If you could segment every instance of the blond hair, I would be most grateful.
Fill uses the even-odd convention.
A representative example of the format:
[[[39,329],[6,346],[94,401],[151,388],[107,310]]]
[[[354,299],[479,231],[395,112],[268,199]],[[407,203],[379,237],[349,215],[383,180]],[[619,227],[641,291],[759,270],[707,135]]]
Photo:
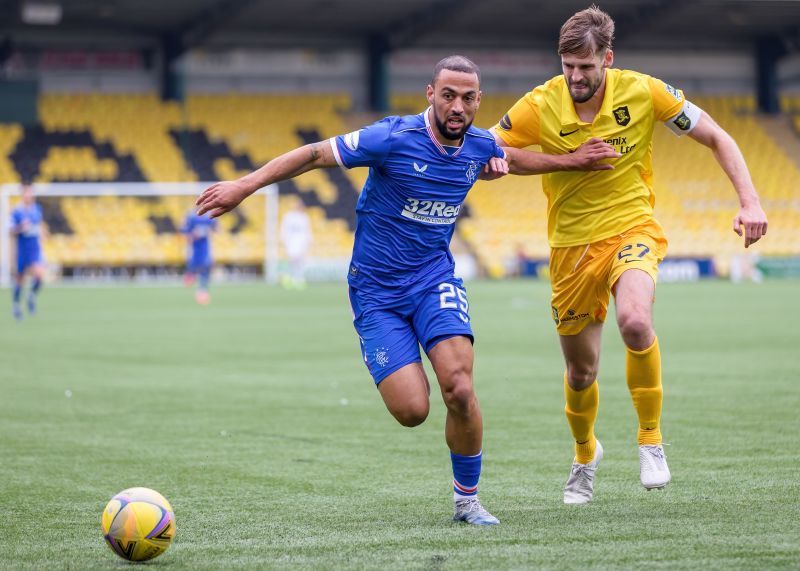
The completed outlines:
[[[589,56],[601,51],[611,49],[614,37],[615,25],[613,19],[596,5],[592,5],[591,7],[576,13],[563,24],[560,31],[558,51],[559,54],[572,54],[582,57]]]

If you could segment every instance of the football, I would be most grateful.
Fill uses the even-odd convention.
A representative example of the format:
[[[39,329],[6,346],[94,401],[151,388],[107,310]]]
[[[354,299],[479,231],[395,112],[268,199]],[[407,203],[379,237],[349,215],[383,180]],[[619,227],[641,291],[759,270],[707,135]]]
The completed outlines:
[[[167,550],[171,544],[175,533],[175,519],[173,509],[168,500],[159,493],[151,489],[140,487],[125,489],[116,495],[109,501],[102,514],[102,529],[104,537],[110,547],[118,556],[130,561],[143,561],[155,558]]]

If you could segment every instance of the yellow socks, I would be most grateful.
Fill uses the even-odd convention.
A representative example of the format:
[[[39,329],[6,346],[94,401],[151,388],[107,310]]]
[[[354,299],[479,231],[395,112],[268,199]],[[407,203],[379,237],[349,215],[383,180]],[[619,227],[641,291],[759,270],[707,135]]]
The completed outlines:
[[[569,386],[565,372],[564,383],[564,388],[566,404],[565,411],[575,442],[576,462],[583,464],[591,462],[594,457],[596,445],[596,440],[593,429],[599,406],[599,389],[597,381],[593,382],[589,387],[579,391],[574,390]]]
[[[628,348],[626,358],[626,372],[627,382],[639,420],[638,441],[639,445],[657,445],[662,443],[662,437],[660,429],[660,420],[663,396],[663,390],[661,380],[661,363],[660,352],[657,337],[649,348],[642,351],[635,351]]]

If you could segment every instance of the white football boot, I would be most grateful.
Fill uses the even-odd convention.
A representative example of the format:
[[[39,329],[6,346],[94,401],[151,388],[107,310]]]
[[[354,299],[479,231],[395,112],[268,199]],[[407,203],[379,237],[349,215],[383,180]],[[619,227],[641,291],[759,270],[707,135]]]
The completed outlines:
[[[596,443],[596,449],[594,457],[590,463],[586,464],[582,464],[574,462],[564,490],[564,504],[584,504],[590,502],[593,496],[593,486],[595,473],[599,463],[603,457],[603,449],[599,439]]]
[[[455,500],[455,512],[453,518],[454,521],[463,521],[473,525],[496,525],[500,523],[498,519],[489,513],[481,504],[477,496]]]
[[[640,479],[643,486],[647,489],[660,489],[665,487],[671,480],[671,475],[666,460],[662,445],[639,445],[640,472]]]

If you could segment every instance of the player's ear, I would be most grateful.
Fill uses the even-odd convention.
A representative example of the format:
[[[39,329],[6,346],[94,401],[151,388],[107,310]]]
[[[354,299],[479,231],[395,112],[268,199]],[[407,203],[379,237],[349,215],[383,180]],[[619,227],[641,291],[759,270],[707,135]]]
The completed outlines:
[[[605,54],[603,63],[604,67],[609,68],[613,65],[614,58],[614,54],[612,49],[607,49]]]
[[[427,99],[429,103],[429,104],[433,105],[433,102],[434,90],[433,86],[429,84],[427,87],[426,92]]]
[[[482,91],[479,90],[477,93],[476,102],[476,110],[479,106],[481,101]]]

